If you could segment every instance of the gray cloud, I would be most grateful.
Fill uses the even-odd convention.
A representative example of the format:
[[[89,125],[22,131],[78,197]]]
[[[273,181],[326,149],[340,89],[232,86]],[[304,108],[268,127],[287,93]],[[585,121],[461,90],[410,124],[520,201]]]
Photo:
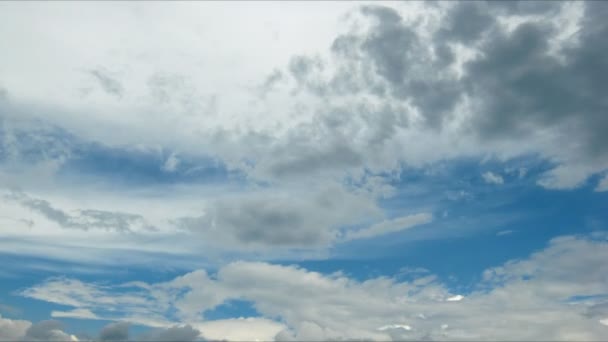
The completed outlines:
[[[200,331],[196,329],[189,325],[182,326],[175,326],[164,329],[158,329],[152,330],[139,336],[137,340],[144,341],[169,342],[180,342],[193,341],[197,340],[200,335]]]
[[[485,31],[496,23],[495,18],[490,11],[491,5],[485,2],[477,1],[468,1],[458,4],[458,3],[448,10],[445,22],[436,34],[438,40],[455,40],[469,44],[474,42],[480,38]]]
[[[125,341],[129,340],[129,330],[130,324],[127,322],[115,322],[107,325],[102,328],[99,334],[99,339],[102,341]]]
[[[257,90],[260,96],[263,98],[270,92],[280,83],[284,80],[285,76],[281,70],[275,69],[264,81],[258,88]]]
[[[372,22],[367,31],[356,30],[337,37],[331,46],[336,65],[334,76],[321,85],[325,99],[350,93],[379,96],[384,103],[410,103],[421,116],[428,127],[441,131],[458,120],[458,136],[475,138],[477,142],[508,143],[526,141],[533,145],[520,149],[537,150],[549,158],[556,158],[568,169],[577,164],[580,170],[555,170],[540,184],[558,187],[574,187],[590,174],[608,167],[608,140],[604,132],[608,130],[608,102],[604,99],[608,84],[603,76],[608,73],[608,45],[604,38],[608,33],[608,26],[604,20],[608,7],[602,3],[590,2],[580,3],[585,11],[578,30],[571,37],[563,37],[564,27],[553,20],[553,15],[569,10],[565,3],[543,2],[459,2],[447,7],[430,39],[421,36],[417,27],[422,21],[405,21],[395,9],[381,6],[362,6],[360,13]],[[347,150],[332,154],[342,145],[331,137],[340,130],[319,119],[315,134],[328,132],[321,148],[309,149],[314,157],[308,157],[299,144],[290,144],[298,163],[289,163],[287,158],[275,158],[274,167],[280,172],[290,170],[281,164],[293,165],[293,170],[303,170],[326,161],[325,166],[342,159],[341,168],[368,164],[371,151],[358,148],[351,138]],[[476,56],[462,64],[462,75],[458,76],[452,71],[457,65],[457,46],[475,50]],[[514,22],[514,17],[537,16],[537,20],[525,20],[510,31],[499,20]],[[536,141],[538,131],[547,132],[553,141],[542,147]],[[396,120],[386,120],[385,141],[390,141],[392,127],[396,126]],[[564,139],[569,141],[567,148],[559,149],[553,146]],[[466,119],[457,114],[458,106],[466,106]],[[353,126],[360,115],[351,115],[346,121]],[[390,117],[379,114],[376,119],[381,121]],[[346,110],[356,113],[354,105]],[[329,154],[339,156],[330,159]]]
[[[5,318],[0,315],[0,341],[18,341],[24,336],[27,329],[31,326],[31,322],[24,320],[16,320]]]
[[[440,127],[444,119],[448,115],[460,98],[461,91],[457,82],[453,79],[446,77],[447,73],[438,71],[440,66],[445,66],[446,62],[432,57],[430,44],[419,36],[413,25],[404,21],[396,10],[380,6],[365,6],[360,10],[363,15],[372,19],[374,23],[366,34],[359,35],[338,36],[334,42],[334,51],[355,51],[362,63],[372,65],[363,68],[363,70],[373,70],[379,77],[387,82],[389,94],[400,100],[409,100],[423,112],[429,126],[434,127]],[[378,94],[378,86],[371,87],[369,92]],[[342,55],[348,58],[352,57],[353,52],[349,55]],[[367,75],[362,79],[370,79]]]
[[[133,227],[138,226],[150,230],[156,229],[149,225],[141,215],[119,212],[112,212],[100,210],[89,209],[77,211],[77,215],[71,215],[63,211],[54,207],[48,201],[31,197],[22,192],[14,191],[4,197],[7,199],[14,201],[43,215],[48,219],[56,223],[65,228],[69,228],[87,230],[95,228],[100,229],[111,230],[119,232],[131,232]]]
[[[22,341],[26,342],[35,341],[54,341],[63,342],[80,340],[85,341],[131,341],[129,334],[130,323],[124,322],[112,322],[101,328],[97,338],[93,338],[87,334],[73,335],[64,332],[62,322],[55,320],[45,320],[34,323],[23,320],[15,320],[4,318],[0,316],[0,341]],[[135,341],[165,342],[192,341],[200,341],[200,331],[187,324],[185,325],[176,325],[171,327],[165,328],[148,329],[138,336]]]
[[[89,71],[89,74],[93,76],[97,81],[103,90],[108,94],[120,98],[124,95],[124,88],[122,84],[118,80],[112,76],[110,72],[103,68],[98,68]]]
[[[308,91],[321,96],[325,94],[326,88],[319,74],[319,73],[323,71],[324,67],[323,61],[317,57],[301,56],[295,56],[291,58],[288,67],[290,73],[295,79],[300,87],[305,87]],[[294,91],[300,90],[299,88]]]
[[[291,246],[308,247],[326,245],[334,240],[340,227],[371,219],[369,215],[378,215],[379,212],[374,203],[367,198],[349,193],[336,186],[329,186],[326,190],[315,193],[300,193],[299,197],[268,193],[219,200],[212,204],[204,216],[182,218],[177,221],[178,226],[203,234],[209,239],[230,241],[247,246]]]
[[[54,320],[45,320],[33,324],[27,329],[25,335],[22,340],[25,341],[59,341],[63,342],[72,340],[71,336],[62,331],[63,325],[61,322]]]
[[[517,0],[511,1],[502,1],[498,2],[494,1],[486,1],[486,3],[496,10],[505,13],[515,15],[553,15],[558,12],[563,3],[564,2],[552,1],[539,1]]]

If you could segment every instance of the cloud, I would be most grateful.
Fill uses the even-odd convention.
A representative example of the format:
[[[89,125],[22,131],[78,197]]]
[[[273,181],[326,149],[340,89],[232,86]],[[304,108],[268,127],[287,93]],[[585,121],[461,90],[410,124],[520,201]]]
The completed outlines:
[[[606,175],[602,178],[601,178],[597,185],[595,189],[596,192],[601,192],[608,191],[608,175]]]
[[[57,341],[61,342],[68,341],[79,341],[74,335],[70,335],[62,331],[63,326],[61,322],[54,320],[44,320],[33,324],[27,329],[23,338],[23,341]]]
[[[457,3],[443,10],[441,21],[426,26],[410,20],[393,8],[380,6],[362,6],[361,15],[372,19],[372,24],[365,29],[342,35],[335,39],[333,49],[338,67],[356,65],[348,71],[357,75],[348,76],[351,81],[364,80],[367,86],[356,86],[358,95],[378,96],[386,103],[409,101],[426,125],[434,129],[424,133],[430,135],[437,130],[443,135],[458,134],[463,142],[469,137],[479,142],[488,142],[489,152],[498,154],[536,152],[556,161],[563,169],[580,171],[550,172],[555,181],[539,183],[547,187],[564,189],[578,186],[590,175],[608,167],[601,157],[607,151],[599,133],[604,130],[604,120],[598,116],[606,109],[597,91],[603,86],[590,66],[591,59],[600,54],[602,43],[596,41],[607,25],[595,23],[604,7],[586,3],[570,4],[561,3],[544,6],[519,5],[511,7],[488,3]],[[544,14],[541,20],[515,23],[515,15]],[[326,89],[339,99],[340,91],[329,82]],[[566,148],[555,148],[564,138],[574,141]],[[496,74],[512,75],[507,78],[495,78]],[[558,16],[561,26],[548,13]],[[467,58],[462,51],[470,49]],[[340,71],[333,77],[341,78]],[[531,134],[542,130],[542,135]],[[367,159],[361,156],[361,164]]]
[[[28,329],[32,323],[28,321],[22,320],[16,320],[0,317],[0,341],[17,341],[23,337]]]
[[[63,331],[63,325],[60,321],[54,320],[45,320],[34,323],[24,320],[14,320],[0,317],[0,341],[8,341],[12,342],[17,341],[56,341],[60,342],[75,341],[80,340],[77,336]],[[196,329],[189,325],[177,325],[165,328],[146,329],[135,339],[138,341],[155,341],[159,342],[182,341],[191,341],[200,340],[200,332]],[[91,338],[85,335],[81,336],[81,340],[92,341],[130,341],[129,334],[129,330],[130,324],[126,322],[115,322],[106,325],[99,330],[98,338]],[[222,328],[216,329],[210,328],[210,336],[226,336],[230,329]],[[247,330],[245,326],[239,326],[237,330],[242,331],[241,337],[246,335]],[[75,316],[63,316],[61,317],[84,318]],[[222,322],[217,322],[210,325],[216,324],[221,326]],[[217,335],[220,330],[222,335]],[[240,338],[241,341],[247,338]],[[237,335],[227,335],[230,336],[239,336]]]
[[[201,336],[205,339],[212,341],[228,340],[229,341],[272,341],[277,334],[286,328],[284,324],[268,319],[254,317],[242,318],[226,319],[202,322],[196,325],[201,332]]]
[[[498,232],[497,231],[496,236],[504,236],[513,234],[515,232],[512,230],[503,230]]]
[[[130,324],[127,322],[118,322],[114,323],[110,323],[102,328],[99,334],[99,339],[102,341],[125,341],[129,340],[129,330]]]
[[[368,220],[380,214],[379,210],[369,198],[350,193],[335,185],[330,185],[324,190],[312,192],[298,191],[300,197],[295,197],[286,193],[257,193],[250,195],[221,199],[212,204],[203,217],[180,218],[178,225],[206,237],[251,247],[262,246],[283,246],[310,247],[328,245],[337,237],[339,228]]]
[[[200,331],[196,329],[189,325],[182,326],[175,326],[164,329],[156,329],[149,332],[143,334],[138,337],[138,340],[143,341],[174,342],[179,342],[196,341],[200,334]]]
[[[209,277],[202,269],[164,283],[150,284],[139,282],[128,286],[137,286],[141,292],[129,292],[135,302],[151,301],[147,305],[151,308],[174,308],[186,323],[198,329],[205,338],[217,338],[219,333],[227,334],[229,321],[203,321],[203,313],[230,299],[250,300],[263,318],[253,318],[245,325],[235,325],[231,337],[257,328],[267,333],[281,325],[271,320],[278,318],[286,326],[275,332],[277,339],[287,340],[292,339],[316,340],[361,338],[370,340],[403,339],[530,340],[601,340],[607,331],[602,323],[608,288],[604,274],[608,271],[604,261],[608,255],[608,242],[604,233],[590,236],[564,236],[552,239],[546,248],[523,259],[511,261],[483,272],[483,278],[466,294],[454,294],[435,277],[424,274],[409,281],[398,281],[394,278],[382,277],[358,281],[339,274],[325,275],[294,266],[275,265],[262,262],[233,262],[219,269],[216,275]],[[76,292],[73,286],[52,286],[63,293],[54,297],[54,303],[89,308],[93,311],[114,312],[114,319],[132,320],[140,312],[120,303],[120,286],[101,289],[87,285]],[[45,283],[23,293],[34,298],[45,299],[36,293],[47,293],[51,283]],[[82,303],[83,289],[102,291],[102,295],[87,296],[88,302]],[[380,327],[408,326],[412,329],[380,329]],[[169,328],[177,323],[166,321],[158,327]],[[525,322],[527,329],[517,329]]]
[[[53,90],[57,73],[64,73],[66,87],[79,88],[83,85],[68,70],[81,70],[91,59],[83,57],[84,46],[76,44],[64,53],[80,57],[61,59],[61,67],[48,71],[49,79],[33,84],[43,72],[25,71],[43,68],[21,57],[38,55],[23,50],[35,50],[55,56],[48,42],[14,47],[7,61],[18,76],[7,77],[6,87],[22,101],[10,103],[31,118],[35,113],[75,133],[111,145],[179,147],[188,152],[213,156],[253,178],[273,182],[350,176],[363,170],[392,173],[404,164],[415,165],[472,155],[494,154],[504,157],[535,153],[567,169],[585,165],[584,172],[556,172],[554,182],[543,182],[539,185],[563,189],[577,186],[590,175],[606,169],[605,118],[601,75],[604,45],[603,5],[590,2],[561,3],[517,2],[510,3],[459,3],[386,5],[333,5],[326,15],[336,19],[338,12],[348,10],[351,21],[340,22],[341,32],[315,26],[270,57],[257,55],[265,49],[229,41],[237,36],[227,37],[212,58],[198,47],[198,25],[189,14],[202,12],[214,27],[226,29],[224,9],[185,4],[170,21],[186,33],[177,38],[166,32],[154,44],[133,33],[133,43],[125,46],[119,33],[102,29],[98,34],[104,42],[90,53],[106,57],[118,45],[126,51],[119,60],[110,60],[103,65],[135,65],[118,80],[105,69],[85,67],[107,92],[122,96],[120,103],[69,98],[67,91],[58,96]],[[179,46],[180,59],[166,61],[171,57],[146,58],[160,46]],[[144,22],[155,23],[166,13],[161,6],[135,15]],[[72,29],[73,21],[63,21],[59,28],[66,38],[81,41],[81,33]],[[123,17],[116,25],[137,33],[142,29]],[[106,27],[108,22],[87,17],[91,29]],[[259,102],[260,92],[245,84],[261,84],[273,92],[264,91],[264,100]],[[248,38],[262,44],[277,44],[261,35]],[[27,89],[15,80],[34,75]],[[300,9],[295,4],[287,10],[297,20]],[[40,103],[53,103],[35,111],[28,108]],[[98,10],[109,15],[117,9],[108,6]],[[206,55],[205,63],[197,60],[194,56]],[[121,134],[125,127],[132,128],[129,135]],[[295,47],[310,42],[309,49]],[[167,130],[181,133],[167,136]],[[75,109],[82,115],[68,113]],[[496,79],[497,74],[510,76]]]
[[[276,69],[265,79],[265,80],[258,88],[259,95],[263,98],[270,92],[274,89],[276,85],[284,81],[284,75],[280,70]]]
[[[111,212],[100,210],[91,209],[79,210],[77,215],[71,215],[63,211],[52,206],[48,201],[31,197],[22,192],[13,191],[9,194],[5,195],[5,199],[19,203],[21,205],[41,214],[48,219],[58,224],[63,228],[88,230],[91,229],[99,229],[110,230],[120,232],[131,232],[133,228],[138,229],[150,230],[154,228],[147,224],[143,217],[139,215],[120,212]]]
[[[122,84],[118,80],[112,76],[110,72],[103,68],[98,68],[89,71],[90,75],[93,76],[98,83],[101,87],[103,91],[110,95],[120,98],[124,95],[124,89]]]
[[[419,213],[421,214],[416,214],[383,221],[384,222],[377,223],[361,230],[348,232],[345,238],[349,240],[352,239],[356,239],[369,238],[386,234],[397,232],[420,225],[428,223],[432,221],[432,215],[428,213]]]
[[[66,318],[89,319],[97,319],[98,317],[94,313],[87,309],[72,309],[74,310],[66,311],[57,311],[53,310],[51,313],[51,317],[56,318]]]
[[[173,153],[167,158],[167,159],[164,164],[163,163],[162,169],[167,172],[174,172],[177,168],[179,164],[180,161],[178,157]]]
[[[482,174],[482,177],[486,183],[492,184],[496,184],[500,185],[504,183],[504,180],[502,176],[489,171]]]

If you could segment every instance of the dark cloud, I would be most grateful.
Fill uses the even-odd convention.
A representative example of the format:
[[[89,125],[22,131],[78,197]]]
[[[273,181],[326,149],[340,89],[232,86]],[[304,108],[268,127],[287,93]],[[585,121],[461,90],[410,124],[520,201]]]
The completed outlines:
[[[45,320],[33,324],[28,328],[24,337],[23,336],[23,341],[67,341],[71,340],[69,335],[62,331],[64,325],[60,322],[55,320]]]
[[[608,317],[608,302],[600,302],[602,303],[595,304],[587,308],[586,312],[585,310],[585,315],[589,317],[602,319],[603,318]]]
[[[88,230],[94,228],[99,229],[112,230],[120,232],[130,232],[135,224],[147,229],[156,229],[147,224],[141,215],[127,213],[88,209],[84,210],[79,210],[76,215],[71,215],[61,210],[54,207],[48,201],[31,197],[22,192],[14,191],[5,197],[8,199],[16,202],[41,214],[50,220],[65,228]]]
[[[446,16],[447,17],[443,26],[437,33],[437,38],[441,40],[455,40],[467,44],[469,44],[479,39],[485,31],[496,22],[495,18],[489,10],[487,3],[478,1],[466,1],[461,3],[457,3],[451,8]]]
[[[337,37],[332,46],[332,50],[337,57],[344,60],[345,64],[350,65],[352,59],[357,59],[359,66],[359,70],[364,73],[359,79],[372,85],[370,92],[380,96],[391,95],[401,101],[410,101],[423,112],[429,126],[437,128],[441,126],[444,119],[461,97],[460,85],[453,79],[446,77],[447,73],[438,71],[438,67],[445,67],[454,57],[448,46],[440,45],[435,52],[439,57],[433,57],[433,47],[422,39],[411,24],[404,22],[398,12],[393,9],[379,6],[366,6],[361,9],[363,15],[372,19],[374,24],[364,35],[351,33]],[[343,74],[339,74],[332,86],[343,89],[345,80]],[[378,76],[385,81],[388,87],[384,87],[370,80]],[[369,75],[371,69],[377,76]],[[351,81],[356,77],[350,76]]]
[[[493,8],[493,9],[503,13],[515,15],[554,15],[566,1],[545,1],[544,0],[538,1],[520,0],[504,1],[497,1],[489,0],[485,2]]]
[[[564,8],[563,2],[518,2],[458,2],[444,10],[440,25],[429,40],[420,36],[416,29],[417,22],[405,22],[395,9],[379,6],[363,6],[360,13],[373,21],[366,32],[355,31],[336,37],[331,49],[337,62],[337,71],[331,80],[323,86],[326,91],[339,96],[348,92],[376,94],[383,97],[386,102],[409,101],[422,116],[428,127],[440,130],[452,119],[457,105],[466,98],[471,107],[470,119],[461,124],[462,134],[475,136],[479,141],[524,139],[533,138],[538,130],[548,130],[570,141],[577,158],[593,163],[608,156],[608,103],[605,99],[608,83],[604,75],[608,75],[608,25],[605,20],[608,5],[601,2],[584,2],[585,14],[578,31],[570,37],[566,37],[557,51],[553,42],[564,30],[551,19]],[[318,164],[320,160],[329,160],[324,154],[340,146],[327,139],[328,147],[314,150],[309,158],[303,153],[297,163],[287,163],[297,170],[306,170],[308,165]],[[459,44],[477,50],[477,56],[463,65],[463,76],[457,77],[451,70],[456,60],[453,47]],[[511,32],[498,23],[500,18],[531,15],[541,19],[524,21]],[[344,157],[347,164],[361,163],[363,159],[347,150],[335,154]],[[286,169],[282,161],[274,166],[279,173]],[[298,70],[310,70],[302,61]],[[324,126],[330,133],[333,127]]]
[[[257,89],[259,95],[263,98],[276,87],[276,85],[283,81],[285,77],[283,73],[279,69],[275,69],[264,81]]]
[[[317,57],[303,56],[293,56],[290,61],[288,67],[291,75],[296,81],[300,88],[293,90],[296,92],[304,88],[313,93],[322,96],[326,94],[327,89],[319,73],[324,69],[324,65],[321,59]]]
[[[127,322],[114,322],[116,323],[111,323],[103,327],[99,333],[99,337],[100,341],[127,341],[129,338],[129,332],[130,324]]]
[[[89,74],[93,76],[97,81],[103,90],[107,93],[116,97],[121,98],[124,93],[124,89],[122,84],[110,74],[111,73],[103,68],[98,68],[89,71]]]
[[[475,99],[476,107],[472,124],[476,131],[483,139],[498,138],[512,138],[534,134],[538,129],[551,128],[562,130],[564,136],[581,146],[580,152],[593,159],[608,156],[608,139],[605,133],[608,129],[608,103],[605,99],[608,83],[604,75],[608,75],[608,43],[605,38],[608,33],[608,25],[599,13],[606,14],[608,6],[604,4],[586,3],[586,15],[576,36],[569,38],[563,51],[563,60],[551,53],[549,42],[559,29],[554,24],[543,22],[528,22],[520,25],[512,33],[496,30],[481,47],[483,57],[467,64],[464,86],[471,98]]]
[[[325,230],[313,225],[318,224],[312,216],[316,213],[298,207],[299,203],[290,204],[286,199],[274,198],[257,198],[234,202],[219,202],[212,208],[207,216],[196,218],[184,218],[180,220],[181,225],[196,231],[219,231],[244,244],[285,245],[289,246],[296,245],[315,245],[330,239]]]
[[[222,240],[248,246],[307,247],[329,244],[334,238],[338,227],[350,225],[377,214],[375,206],[369,199],[351,194],[334,186],[328,186],[325,190],[315,193],[304,193],[298,198],[277,194],[260,194],[220,200],[212,204],[203,217],[184,217],[177,221],[177,226],[203,234],[207,239]]]
[[[141,335],[137,340],[144,341],[171,342],[179,342],[193,341],[198,340],[199,334],[200,336],[200,331],[196,329],[189,325],[183,326],[176,326],[164,329],[155,329]]]
[[[362,13],[368,16],[374,17],[376,24],[371,30],[362,44],[361,48],[366,55],[374,64],[378,73],[393,84],[401,85],[413,64],[412,60],[418,56],[419,42],[417,34],[409,27],[403,23],[400,16],[395,10],[377,6],[367,6],[362,8]]]
[[[347,167],[361,164],[361,157],[359,152],[355,151],[349,142],[341,139],[333,139],[325,145],[316,147],[305,144],[292,145],[288,144],[285,145],[286,149],[280,149],[268,166],[268,171],[273,175],[277,177],[288,177],[296,175],[309,175],[323,169]]]

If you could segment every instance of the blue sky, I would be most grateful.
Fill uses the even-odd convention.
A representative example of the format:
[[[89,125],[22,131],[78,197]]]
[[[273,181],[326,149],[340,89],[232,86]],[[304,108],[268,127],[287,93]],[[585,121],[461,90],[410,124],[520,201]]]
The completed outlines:
[[[473,2],[265,2],[1,3],[0,8],[0,41],[4,46],[0,74],[0,340],[29,341],[344,340],[603,340],[608,333],[608,129],[605,93],[608,73],[605,16],[608,6],[600,2]]]

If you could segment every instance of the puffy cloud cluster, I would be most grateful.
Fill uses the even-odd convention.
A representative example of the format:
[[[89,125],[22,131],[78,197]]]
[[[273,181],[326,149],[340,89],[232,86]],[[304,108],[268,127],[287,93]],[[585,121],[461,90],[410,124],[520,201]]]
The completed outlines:
[[[294,266],[284,266],[258,262],[235,262],[222,267],[213,276],[202,270],[188,273],[168,282],[152,284],[137,282],[108,287],[65,279],[53,279],[23,291],[24,296],[101,313],[107,318],[166,328],[180,322],[187,323],[200,330],[203,338],[260,339],[295,340],[334,340],[351,339],[396,340],[445,339],[460,340],[601,340],[608,331],[606,306],[608,295],[608,270],[604,261],[608,256],[608,242],[604,233],[585,237],[565,236],[553,239],[546,248],[525,259],[511,261],[501,266],[485,270],[481,281],[467,294],[453,293],[434,276],[426,272],[417,272],[410,281],[401,281],[388,277],[373,278],[359,282],[339,273],[325,275]],[[250,301],[261,317],[209,321],[203,320],[206,312],[231,299]],[[126,325],[118,323],[107,327],[107,336],[126,330]]]
[[[0,317],[0,341],[74,341],[78,341],[78,337],[66,333],[62,330],[63,326],[61,322],[54,320],[46,320],[35,323],[24,320],[17,320]]]
[[[310,91],[316,94],[320,86],[325,101],[322,105],[336,108],[345,98],[353,102],[343,110],[349,114],[343,119],[332,110],[318,111],[321,118],[313,122],[323,124],[320,132],[328,131],[324,146],[329,151],[339,145],[328,137],[350,130],[352,165],[379,165],[377,147],[381,152],[396,145],[401,147],[392,155],[407,163],[417,163],[416,152],[407,144],[415,141],[411,131],[423,132],[422,137],[444,139],[436,150],[427,151],[424,145],[416,144],[415,148],[429,152],[422,160],[426,162],[457,155],[488,153],[507,156],[524,153],[537,153],[560,164],[539,183],[549,188],[570,188],[578,186],[590,175],[606,168],[607,145],[604,138],[606,104],[601,95],[606,81],[600,76],[607,67],[604,62],[605,42],[602,38],[608,30],[599,13],[607,11],[605,4],[587,3],[555,3],[535,6],[521,5],[511,7],[489,2],[443,4],[412,19],[397,9],[381,6],[363,6],[360,13],[370,24],[361,29],[361,25],[333,40],[331,60],[334,72],[323,78],[318,62],[305,64],[303,57],[299,57],[291,64],[311,66],[297,69],[295,80],[300,84],[311,78],[320,79]],[[373,132],[378,124],[380,136],[367,141],[359,147],[357,142],[361,132]],[[383,107],[364,113],[356,106],[366,105],[369,109],[373,103],[381,103]],[[308,74],[306,80],[300,73]]]
[[[34,323],[24,320],[19,320],[4,318],[0,316],[0,341],[8,341],[12,342],[23,341],[27,342],[42,341],[55,341],[59,342],[76,341],[89,341],[93,342],[116,341],[161,341],[166,342],[177,341],[189,341],[202,340],[199,336],[201,332],[188,325],[177,325],[166,328],[149,329],[132,340],[129,330],[130,324],[127,322],[121,322],[109,323],[100,330],[98,336],[92,338],[86,335],[80,336],[64,332],[64,326],[60,321],[54,320],[45,320]]]

